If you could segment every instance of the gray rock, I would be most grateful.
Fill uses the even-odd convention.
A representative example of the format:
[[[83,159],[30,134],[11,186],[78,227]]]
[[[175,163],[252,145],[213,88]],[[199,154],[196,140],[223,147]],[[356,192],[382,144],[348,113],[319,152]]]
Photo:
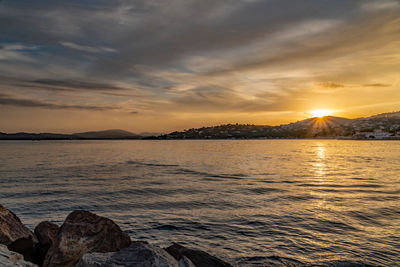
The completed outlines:
[[[20,254],[15,252],[10,251],[5,245],[0,245],[0,266],[5,267],[36,267],[38,266],[30,262],[24,261],[23,257],[24,256]]]
[[[220,259],[205,252],[200,250],[187,248],[181,245],[175,243],[168,248],[164,249],[170,254],[177,260],[181,260],[184,256],[188,258],[196,267],[231,267],[232,265],[228,263],[223,261]]]
[[[85,253],[99,252],[103,253],[108,252],[113,252],[118,251],[129,246],[131,243],[130,237],[124,232],[111,220],[94,214],[87,211],[75,211],[68,215],[65,221],[59,230],[57,237],[53,244],[47,253],[45,259],[43,266],[63,266],[67,267],[74,266]]]
[[[75,267],[120,267],[124,266],[147,267],[194,267],[190,265],[190,261],[182,262],[182,265],[164,250],[161,248],[150,244],[146,242],[134,242],[132,245],[118,252],[110,253],[95,253],[85,254]]]
[[[26,227],[22,223],[18,217],[12,212],[1,205],[0,206],[0,244],[8,246],[17,240],[22,238],[29,239],[33,241],[34,239],[32,232]]]
[[[196,267],[187,257],[183,256],[180,260],[178,264],[179,264],[179,267]]]
[[[84,254],[79,261],[75,266],[76,267],[97,267],[104,266],[106,262],[112,258],[117,252],[109,252],[107,253],[92,253]]]
[[[44,221],[40,223],[35,227],[34,232],[38,240],[38,242],[36,245],[36,258],[38,262],[39,265],[42,265],[44,261],[46,255],[49,249],[55,241],[59,230],[59,226],[50,222],[46,221]]]

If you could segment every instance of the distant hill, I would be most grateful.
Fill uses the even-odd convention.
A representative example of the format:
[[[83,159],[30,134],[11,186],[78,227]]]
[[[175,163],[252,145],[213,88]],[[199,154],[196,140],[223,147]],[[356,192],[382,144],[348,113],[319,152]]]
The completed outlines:
[[[157,137],[157,139],[235,139],[280,138],[334,138],[341,137],[350,138],[355,137],[360,138],[362,132],[372,132],[376,131],[383,132],[380,136],[390,137],[398,136],[398,131],[400,131],[400,112],[389,113],[381,114],[366,118],[351,119],[339,117],[329,116],[321,118],[310,118],[293,123],[276,126],[241,124],[230,124],[186,130],[179,132],[174,132]]]
[[[400,117],[400,111],[395,112],[385,113],[384,113],[376,115],[369,117],[370,118],[385,118]]]
[[[73,135],[85,139],[139,139],[142,137],[138,135],[127,131],[116,129],[111,129],[113,130],[98,131],[94,131],[78,133],[74,133]]]
[[[159,136],[165,133],[155,132],[142,132],[138,134],[141,135],[139,136],[146,137],[155,136]]]
[[[103,131],[97,131],[87,132],[72,134],[65,134],[43,133],[27,133],[23,132],[15,133],[11,133],[9,134],[0,132],[0,140],[80,140],[85,139],[83,140],[108,139],[141,139],[142,137],[133,133],[127,131],[119,130],[107,130]]]
[[[346,125],[350,123],[351,123],[352,119],[349,119],[341,117],[330,116],[326,116],[322,118],[326,123],[332,126],[337,126]],[[315,118],[310,118],[300,121],[293,123],[287,124],[290,126],[311,126],[321,121],[321,119],[317,117],[313,117]]]
[[[79,139],[76,137],[68,134],[64,134],[44,133],[30,133],[20,132],[18,133],[9,133],[11,134],[4,133],[0,133],[0,140],[64,140]]]

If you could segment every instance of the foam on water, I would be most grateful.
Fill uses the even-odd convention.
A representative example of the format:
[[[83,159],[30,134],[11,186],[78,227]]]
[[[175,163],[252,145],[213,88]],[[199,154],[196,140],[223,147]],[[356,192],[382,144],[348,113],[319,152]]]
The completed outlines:
[[[86,209],[114,220],[135,239],[145,239],[162,246],[168,245],[172,242],[179,242],[208,251],[238,265],[252,265],[297,264],[306,263],[333,266],[374,265],[391,266],[400,264],[400,142],[385,142],[318,140],[280,140],[228,141],[47,141],[36,142],[26,141],[0,142],[0,203],[13,211],[31,228],[45,219],[61,224],[69,212],[76,209]]]

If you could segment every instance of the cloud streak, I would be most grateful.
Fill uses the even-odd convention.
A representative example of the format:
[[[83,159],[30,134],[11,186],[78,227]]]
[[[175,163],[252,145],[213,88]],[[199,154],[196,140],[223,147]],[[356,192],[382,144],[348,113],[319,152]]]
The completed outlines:
[[[40,80],[36,80],[30,81],[30,83],[38,86],[43,86],[41,85],[47,86],[58,87],[79,90],[92,90],[97,91],[95,90],[104,91],[115,91],[126,90],[126,89],[105,83],[88,82],[72,80],[64,80],[44,79],[38,79]]]
[[[101,47],[96,47],[84,45],[80,45],[70,42],[60,42],[60,44],[68,48],[75,49],[81,51],[93,53],[112,53],[117,51],[117,50],[113,48],[100,46]]]
[[[58,109],[68,110],[71,109],[79,110],[98,111],[104,111],[115,110],[115,107],[98,106],[82,105],[71,105],[51,103],[46,102],[37,100],[16,98],[7,94],[0,94],[0,105],[19,107],[32,108]]]

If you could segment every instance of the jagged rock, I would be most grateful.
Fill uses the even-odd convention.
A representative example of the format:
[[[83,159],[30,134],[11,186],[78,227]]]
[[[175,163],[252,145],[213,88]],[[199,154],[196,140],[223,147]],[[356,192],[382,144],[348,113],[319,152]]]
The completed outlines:
[[[65,221],[59,230],[55,241],[47,253],[43,266],[74,266],[85,253],[99,252],[103,253],[108,252],[113,252],[118,251],[129,246],[131,243],[130,237],[124,232],[110,219],[96,215],[87,211],[75,211],[68,215]]]
[[[5,267],[36,267],[38,266],[30,262],[24,261],[23,255],[20,254],[9,250],[5,245],[0,245],[0,266]]]
[[[33,234],[27,227],[23,225],[19,218],[12,212],[1,205],[0,206],[0,244],[7,245],[9,250],[17,252],[24,256],[25,260],[34,261],[34,252],[36,240],[33,235]]]
[[[111,253],[95,253],[85,254],[75,267],[119,267],[124,266],[147,267],[193,267],[193,264],[191,265],[190,261],[183,262],[181,266],[177,260],[161,248],[150,244],[146,242],[135,242],[127,248],[120,250],[122,251]],[[187,266],[183,264],[187,262]]]
[[[174,244],[167,248],[166,247],[166,251],[170,254],[177,260],[181,260],[184,256],[188,258],[196,267],[231,267],[232,265],[217,258],[203,251],[195,249],[190,249],[178,244],[174,243]]]
[[[0,206],[0,244],[3,244],[7,246],[19,239],[24,238],[34,240],[32,232],[26,227],[22,223],[18,217],[12,212],[1,205]]]
[[[40,265],[42,265],[44,261],[46,255],[50,247],[51,247],[55,240],[57,236],[57,234],[59,230],[59,226],[53,223],[46,221],[44,221],[40,223],[35,227],[34,232],[38,240],[38,242],[36,245],[36,257],[39,264]]]

